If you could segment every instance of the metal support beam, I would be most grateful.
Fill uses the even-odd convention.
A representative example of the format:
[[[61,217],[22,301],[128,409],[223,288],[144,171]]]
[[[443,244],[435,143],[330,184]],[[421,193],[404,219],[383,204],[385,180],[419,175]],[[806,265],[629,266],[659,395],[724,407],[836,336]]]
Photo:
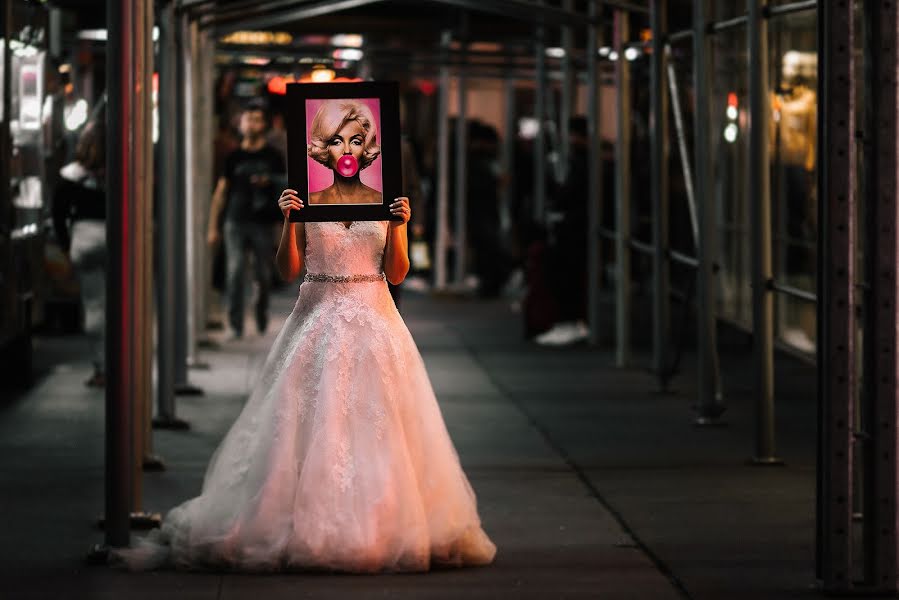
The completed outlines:
[[[616,364],[619,368],[627,366],[631,359],[631,249],[630,245],[631,229],[631,160],[632,114],[630,62],[624,58],[624,50],[630,36],[629,16],[626,11],[615,10],[615,22],[614,45],[620,58],[616,61],[617,121],[617,133],[615,166],[616,196],[615,200],[616,212]]]
[[[566,181],[569,175],[570,151],[570,135],[569,122],[573,114],[573,102],[575,95],[577,82],[574,76],[573,59],[572,55],[574,46],[573,35],[573,28],[569,25],[564,25],[561,29],[561,44],[564,54],[561,61],[561,97],[559,115],[559,124],[560,140],[558,158],[558,165],[559,181]],[[570,11],[573,7],[573,0],[563,0],[563,9]]]
[[[457,95],[457,112],[455,138],[455,212],[454,255],[454,284],[460,287],[464,282],[467,271],[467,233],[468,173],[467,169],[469,149],[467,114],[467,80],[464,72],[460,71],[456,73]],[[461,34],[463,46],[467,44],[465,26],[463,22]]]
[[[131,516],[140,512],[142,505],[142,482],[143,460],[150,432],[148,410],[152,405],[152,336],[147,340],[147,334],[152,328],[152,308],[149,273],[152,266],[152,150],[151,75],[153,71],[152,56],[152,2],[135,2],[132,28],[134,39],[133,69],[134,83],[132,87],[133,101],[133,124],[131,134],[131,182],[135,208],[134,229],[131,234],[134,245],[134,262],[130,283],[134,297],[135,317],[131,326],[134,330],[134,351],[133,358],[134,388],[132,398],[133,423],[132,450],[133,467]]]
[[[203,389],[189,383],[187,366],[203,366],[198,359],[198,341],[201,331],[205,329],[205,298],[206,288],[204,275],[207,271],[205,234],[207,227],[209,199],[212,195],[210,176],[213,167],[210,158],[211,153],[200,150],[213,139],[213,131],[207,127],[214,108],[209,102],[213,92],[211,84],[207,86],[206,81],[210,69],[208,61],[213,57],[208,50],[204,53],[203,43],[209,32],[201,32],[196,22],[189,22],[187,30],[188,43],[184,57],[187,66],[186,111],[186,164],[189,175],[184,183],[186,203],[185,209],[186,251],[186,304],[187,310],[184,367],[179,366],[176,381],[176,393],[183,395],[203,395]]]
[[[194,285],[195,300],[194,343],[190,345],[191,352],[188,358],[188,364],[193,369],[208,369],[209,365],[201,360],[199,353],[199,346],[206,341],[205,329],[209,319],[210,297],[212,286],[212,262],[208,245],[203,242],[208,224],[211,203],[209,201],[213,194],[215,179],[213,155],[209,152],[197,152],[196,194],[194,231],[197,238],[195,267],[197,274]],[[198,148],[202,148],[215,138],[216,129],[214,81],[215,73],[215,43],[208,31],[199,32],[197,53],[198,69],[198,79],[196,84],[198,103],[197,110]]]
[[[899,209],[896,202],[897,192],[897,99],[897,8],[895,3],[868,0],[864,3],[865,121],[863,129],[866,142],[864,154],[864,210],[867,217],[864,256],[866,260],[865,279],[869,284],[866,290],[864,306],[863,362],[865,366],[861,402],[861,423],[854,429],[862,431],[855,444],[862,446],[864,487],[862,491],[863,505],[864,584],[866,591],[894,594],[897,590],[897,515],[897,441],[897,411],[899,407],[899,373],[896,350],[899,322],[897,301],[899,274],[897,235],[899,227]]]
[[[698,327],[698,392],[696,425],[717,424],[725,409],[720,388],[718,364],[716,323],[717,309],[715,294],[717,284],[714,269],[716,258],[716,214],[712,186],[710,119],[710,84],[709,80],[711,49],[710,36],[707,28],[709,0],[693,0],[693,55],[695,111],[694,123],[695,129],[694,137],[695,171],[694,186],[699,212],[699,226],[698,255],[700,263],[697,273],[697,298],[696,315]]]
[[[847,592],[853,586],[852,515],[853,480],[852,476],[854,412],[856,397],[856,378],[855,255],[854,250],[856,234],[854,166],[856,158],[852,63],[854,2],[824,2],[819,5],[819,145],[818,181],[820,202],[819,229],[818,327],[819,421],[820,454],[818,461],[818,573],[825,589],[830,592]]]
[[[587,288],[588,306],[587,314],[590,333],[589,342],[594,345],[599,344],[600,332],[600,296],[602,263],[601,256],[601,238],[600,233],[602,209],[603,167],[600,130],[600,109],[601,79],[598,51],[601,41],[601,27],[596,24],[596,18],[601,14],[602,6],[600,0],[589,0],[588,7],[592,25],[587,26],[587,110],[589,145],[588,191],[588,210],[587,263],[588,267]]]
[[[178,17],[177,29],[178,101],[177,107],[178,133],[176,149],[177,163],[177,196],[180,200],[175,222],[176,239],[174,249],[177,284],[175,290],[175,394],[200,395],[202,391],[189,383],[188,368],[190,350],[194,338],[193,331],[194,322],[193,303],[195,299],[193,285],[196,273],[194,245],[203,243],[201,235],[197,236],[194,230],[195,219],[194,160],[196,150],[195,99],[197,92],[194,85],[195,71],[196,24],[191,22],[184,14]]]
[[[437,214],[436,214],[434,286],[437,290],[446,290],[448,277],[447,268],[447,260],[449,225],[448,221],[449,209],[449,125],[448,117],[450,77],[449,66],[443,65],[440,69],[440,79],[437,122],[438,139],[437,144]],[[444,50],[448,50],[452,40],[451,32],[447,30],[442,33],[441,46]]]
[[[504,235],[511,228],[516,216],[512,212],[513,203],[511,178],[515,172],[515,152],[517,136],[516,121],[516,80],[510,77],[503,79],[504,111],[504,124],[505,134],[502,144],[502,163],[506,181],[501,190],[502,205],[501,210]]]
[[[669,242],[669,154],[670,135],[668,109],[669,97],[666,82],[667,55],[664,44],[668,20],[668,0],[657,0],[651,3],[650,19],[652,35],[652,53],[650,59],[650,104],[651,126],[650,131],[653,250],[653,368],[659,376],[660,384],[665,387],[668,378],[662,374],[666,371],[666,358],[670,332],[670,270],[667,257]]]
[[[131,179],[132,159],[131,133],[135,125],[133,92],[135,47],[133,28],[138,3],[127,0],[107,0],[107,32],[108,113],[106,134],[107,212],[107,245],[108,249],[106,347],[107,381],[105,393],[106,406],[105,457],[105,544],[110,547],[128,546],[130,539],[130,515],[134,469],[132,439],[134,418],[132,401],[135,390],[134,356],[137,342],[134,325],[137,318],[132,277],[135,266],[135,232],[140,208],[137,204]]]
[[[215,33],[216,37],[239,30],[257,30],[283,26],[290,23],[320,16],[332,14],[384,1],[385,0],[319,0],[302,6],[242,19],[218,27],[214,19],[201,23],[201,27],[215,26]]]
[[[756,388],[756,441],[753,461],[757,464],[782,464],[775,454],[774,371],[774,305],[773,290],[767,283],[773,279],[772,264],[770,163],[768,148],[768,126],[770,115],[768,84],[768,26],[762,14],[768,0],[748,0],[749,109],[750,113],[749,145],[747,175],[749,190],[752,235],[750,252],[752,263],[753,352]]]
[[[8,193],[11,188],[11,171],[12,143],[10,114],[12,105],[12,51],[9,44],[5,43],[0,48],[2,55],[2,69],[0,75],[0,117],[2,124],[0,131],[0,156],[4,157],[0,162],[0,188]],[[13,33],[13,2],[5,1],[0,6],[0,18],[2,18],[2,29],[0,33],[3,40],[11,40]],[[9,243],[9,234],[14,225],[12,220],[13,211],[0,211],[0,242],[6,248]]]
[[[153,384],[153,364],[155,315],[154,272],[155,226],[154,222],[155,188],[154,178],[155,166],[153,131],[153,75],[156,67],[153,36],[154,22],[154,2],[144,2],[144,9],[145,28],[146,34],[143,45],[146,63],[142,76],[143,97],[145,120],[144,151],[144,174],[143,217],[147,230],[144,241],[143,282],[145,315],[141,335],[143,346],[143,375],[145,383],[142,393],[142,448],[136,450],[141,459],[139,469],[156,468],[162,466],[153,454],[152,422],[154,393]]]
[[[674,119],[675,128],[682,173],[684,181],[691,227],[694,245],[698,248],[699,230],[695,193],[693,185],[693,173],[687,146],[686,133],[679,97],[679,87],[677,81],[677,75],[672,62],[670,47],[666,43],[665,50],[667,65],[667,72],[672,112]]]
[[[545,97],[547,85],[547,75],[545,51],[545,37],[546,33],[544,25],[538,24],[535,31],[535,61],[536,67],[534,117],[538,126],[533,148],[534,159],[532,219],[540,225],[545,221],[546,165],[546,106]]]
[[[178,31],[179,23],[172,3],[167,3],[160,9],[159,38],[160,66],[159,71],[159,182],[160,186],[158,271],[159,275],[157,294],[157,415],[153,427],[182,428],[187,425],[176,417],[175,394],[177,372],[176,359],[177,316],[179,287],[184,287],[178,276],[179,215],[182,205],[179,199],[178,137],[182,132],[179,113]]]
[[[158,109],[159,113],[159,182],[160,186],[158,271],[157,306],[157,413],[161,420],[174,419],[174,384],[175,289],[176,285],[174,248],[175,242],[175,212],[177,203],[175,140],[178,129],[176,125],[176,110],[177,102],[175,65],[177,58],[175,34],[176,24],[173,3],[167,3],[160,9],[159,36],[159,52],[160,56]]]

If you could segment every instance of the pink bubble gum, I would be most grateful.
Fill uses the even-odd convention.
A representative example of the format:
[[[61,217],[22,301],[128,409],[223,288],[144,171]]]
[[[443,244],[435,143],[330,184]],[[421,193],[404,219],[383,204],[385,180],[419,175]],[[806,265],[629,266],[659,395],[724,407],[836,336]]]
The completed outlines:
[[[359,168],[358,163],[354,156],[350,155],[343,155],[337,162],[337,170],[340,175],[344,177],[352,177],[358,172]]]

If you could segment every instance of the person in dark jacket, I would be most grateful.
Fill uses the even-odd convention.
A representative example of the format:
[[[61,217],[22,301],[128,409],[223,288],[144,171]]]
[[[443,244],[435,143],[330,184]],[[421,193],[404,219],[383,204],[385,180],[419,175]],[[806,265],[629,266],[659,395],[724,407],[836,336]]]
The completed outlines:
[[[552,328],[535,337],[536,342],[543,345],[566,345],[585,340],[590,333],[586,323],[587,226],[588,216],[587,209],[589,141],[586,118],[574,116],[569,123],[571,151],[567,178],[555,193],[555,208],[561,215],[561,221],[556,224],[554,240],[549,251],[550,257],[549,263],[555,266],[546,274],[555,295],[557,311],[556,322]]]
[[[79,138],[75,151],[74,161],[61,168],[59,181],[55,189],[52,204],[52,213],[55,232],[61,248],[67,251],[78,276],[84,315],[84,330],[91,342],[94,372],[85,383],[89,386],[102,388],[105,384],[105,361],[106,263],[107,259],[106,242],[105,143],[105,126],[101,119],[86,125]]]

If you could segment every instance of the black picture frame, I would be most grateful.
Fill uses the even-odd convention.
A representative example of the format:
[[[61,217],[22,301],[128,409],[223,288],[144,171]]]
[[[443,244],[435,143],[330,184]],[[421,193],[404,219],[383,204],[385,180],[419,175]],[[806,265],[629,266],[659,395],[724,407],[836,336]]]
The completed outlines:
[[[288,142],[288,187],[297,191],[304,202],[304,209],[291,211],[289,219],[293,222],[349,221],[372,221],[403,220],[390,213],[389,205],[396,198],[402,196],[402,164],[399,104],[399,85],[392,81],[332,83],[292,83],[287,85],[288,108],[286,118],[286,127]],[[379,100],[379,124],[377,135],[381,150],[379,155],[382,187],[380,203],[356,204],[314,204],[309,201],[309,188],[307,122],[306,108],[308,100],[371,99]]]

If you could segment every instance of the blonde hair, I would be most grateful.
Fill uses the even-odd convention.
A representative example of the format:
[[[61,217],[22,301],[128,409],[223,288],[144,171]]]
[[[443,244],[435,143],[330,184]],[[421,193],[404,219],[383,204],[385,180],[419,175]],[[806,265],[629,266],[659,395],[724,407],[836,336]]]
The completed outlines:
[[[307,155],[325,166],[329,166],[330,155],[328,149],[330,140],[348,123],[352,121],[357,121],[363,129],[365,133],[362,158],[360,162],[360,171],[370,165],[380,155],[380,147],[377,141],[377,128],[374,116],[368,105],[354,100],[343,99],[339,100],[328,100],[319,107],[312,121],[310,135],[310,142],[307,146]]]

